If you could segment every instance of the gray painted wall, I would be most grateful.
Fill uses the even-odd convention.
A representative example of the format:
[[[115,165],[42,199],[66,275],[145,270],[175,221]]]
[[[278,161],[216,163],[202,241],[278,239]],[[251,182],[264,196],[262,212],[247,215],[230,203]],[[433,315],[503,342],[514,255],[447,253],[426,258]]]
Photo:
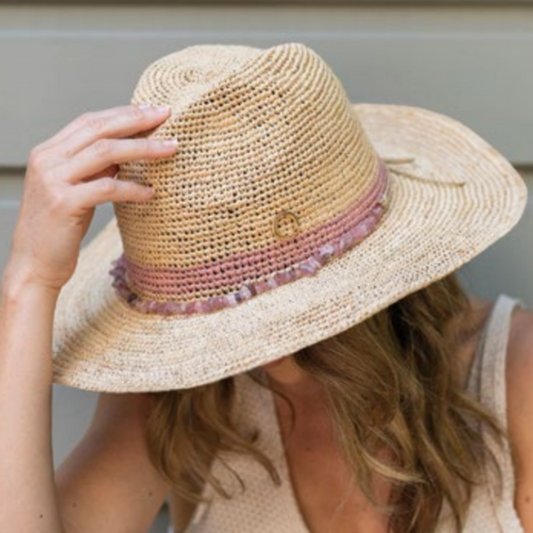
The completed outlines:
[[[23,183],[24,169],[29,150],[83,112],[127,103],[140,72],[155,58],[192,44],[211,43],[248,44],[265,48],[284,41],[300,41],[315,49],[335,70],[353,102],[400,103],[430,108],[463,121],[507,156],[525,178],[531,191],[533,184],[533,71],[523,67],[533,64],[533,13],[530,2],[469,2],[478,5],[442,6],[428,0],[417,5],[336,5],[313,1],[307,6],[261,4],[231,5],[219,2],[212,6],[171,3],[116,2],[112,5],[61,5],[0,2],[0,268],[5,265]],[[530,203],[523,218],[513,231],[459,271],[469,292],[491,299],[501,292],[522,297],[530,307],[533,302],[533,246],[533,213]],[[96,394],[58,386],[54,387],[54,457],[58,464],[81,437],[93,410]],[[84,242],[89,241],[112,215],[111,205],[97,207],[95,219]]]

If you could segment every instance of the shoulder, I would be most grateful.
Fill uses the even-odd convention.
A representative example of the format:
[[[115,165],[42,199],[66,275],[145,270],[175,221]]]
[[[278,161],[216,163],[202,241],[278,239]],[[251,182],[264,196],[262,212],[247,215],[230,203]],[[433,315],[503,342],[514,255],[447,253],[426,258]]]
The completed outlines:
[[[514,311],[511,322],[506,364],[507,406],[507,422],[515,475],[516,486],[514,502],[515,507],[524,527],[528,530],[533,530],[533,311],[517,306]]]

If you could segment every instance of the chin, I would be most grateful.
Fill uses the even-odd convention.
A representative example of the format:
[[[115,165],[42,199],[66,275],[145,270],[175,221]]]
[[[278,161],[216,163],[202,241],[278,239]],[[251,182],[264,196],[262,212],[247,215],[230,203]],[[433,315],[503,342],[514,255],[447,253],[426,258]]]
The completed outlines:
[[[303,376],[302,372],[290,356],[285,356],[260,366],[269,376],[273,380],[281,384],[294,384],[300,382]]]

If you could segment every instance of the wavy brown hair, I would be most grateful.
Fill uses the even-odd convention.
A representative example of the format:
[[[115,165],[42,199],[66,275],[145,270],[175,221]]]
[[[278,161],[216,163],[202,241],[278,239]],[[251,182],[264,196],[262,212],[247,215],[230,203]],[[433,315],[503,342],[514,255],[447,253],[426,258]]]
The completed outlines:
[[[429,533],[435,531],[444,500],[449,503],[457,532],[462,531],[474,486],[490,481],[485,476],[491,468],[501,491],[501,472],[496,458],[482,437],[481,427],[485,426],[498,442],[508,437],[490,410],[464,390],[460,378],[459,347],[478,328],[470,301],[454,272],[453,273],[409,295],[347,330],[303,349],[292,355],[297,365],[320,383],[324,388],[338,444],[362,491],[377,508],[389,515],[389,532]],[[201,501],[201,488],[208,482],[222,497],[231,497],[210,471],[211,461],[218,451],[251,455],[268,471],[274,483],[281,482],[269,458],[254,446],[260,427],[251,436],[241,434],[231,417],[235,396],[234,382],[232,377],[191,389],[150,393],[155,402],[148,421],[149,454],[154,465],[180,496],[190,501]],[[388,483],[391,488],[388,501],[379,503],[374,484],[377,478]],[[383,458],[382,450],[390,452],[387,459]],[[246,483],[234,472],[244,488]]]

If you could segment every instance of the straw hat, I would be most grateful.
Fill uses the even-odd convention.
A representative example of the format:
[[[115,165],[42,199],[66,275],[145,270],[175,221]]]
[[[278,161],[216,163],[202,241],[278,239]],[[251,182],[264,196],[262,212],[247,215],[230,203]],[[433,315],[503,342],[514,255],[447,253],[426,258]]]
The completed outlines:
[[[197,45],[166,55],[149,65],[139,79],[130,103],[170,104],[173,114],[155,129],[137,136],[179,139],[181,149],[168,158],[123,163],[116,178],[152,184],[156,192],[151,201],[114,203],[115,217],[81,250],[76,271],[59,294],[54,324],[53,355],[54,382],[88,390],[115,392],[152,391],[193,387],[246,371],[348,329],[407,295],[453,272],[507,233],[521,219],[528,193],[521,177],[504,156],[465,125],[443,114],[412,106],[350,102],[338,78],[315,51],[294,41],[265,49],[236,45]]]

